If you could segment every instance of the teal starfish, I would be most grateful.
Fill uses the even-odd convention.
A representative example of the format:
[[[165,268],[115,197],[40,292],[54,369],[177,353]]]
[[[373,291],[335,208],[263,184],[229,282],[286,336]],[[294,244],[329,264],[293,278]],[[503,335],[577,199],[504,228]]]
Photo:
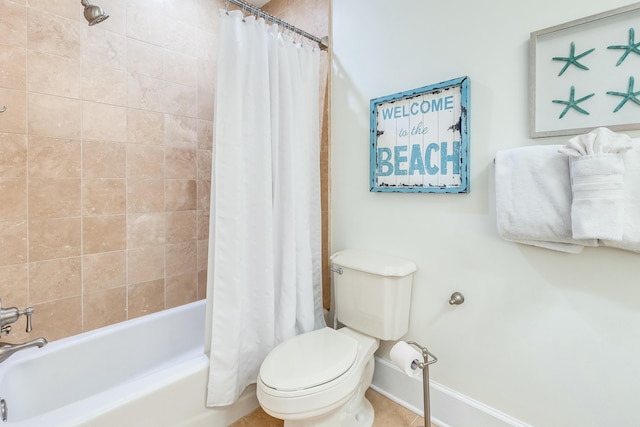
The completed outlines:
[[[634,92],[634,77],[630,75],[629,79],[628,90],[626,93],[610,91],[606,92],[609,95],[620,96],[624,97],[624,98],[613,111],[614,113],[620,110],[626,103],[626,102],[630,100],[636,104],[640,105],[640,101],[637,97],[640,93],[639,91]]]
[[[589,68],[582,64],[577,61],[595,50],[595,48],[590,49],[576,56],[575,53],[575,43],[571,41],[570,48],[570,52],[569,57],[553,57],[552,60],[561,61],[566,61],[566,63],[557,76],[561,76],[567,69],[570,65],[574,65],[579,68],[585,70],[589,70]]]
[[[628,45],[614,45],[606,47],[609,49],[624,49],[625,51],[616,64],[617,67],[622,64],[622,63],[627,57],[631,52],[635,53],[640,55],[640,42],[635,43],[635,33],[633,28],[629,28],[629,41]]]
[[[581,98],[576,100],[575,97],[575,87],[571,85],[570,93],[570,97],[569,101],[559,100],[552,100],[553,103],[557,103],[566,105],[566,107],[560,115],[558,119],[562,119],[571,108],[573,108],[577,111],[583,114],[589,115],[590,113],[577,105],[577,104],[586,100],[590,98],[596,94],[592,93]]]

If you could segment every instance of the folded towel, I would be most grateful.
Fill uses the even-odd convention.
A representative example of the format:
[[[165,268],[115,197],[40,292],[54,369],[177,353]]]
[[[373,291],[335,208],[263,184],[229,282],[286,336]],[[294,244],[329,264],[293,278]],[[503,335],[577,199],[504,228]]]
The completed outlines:
[[[571,229],[573,239],[603,239],[615,241],[623,241],[624,219],[624,182],[623,175],[625,168],[622,154],[631,148],[631,138],[623,134],[617,134],[606,128],[597,128],[590,132],[570,139],[559,151],[569,157],[569,169],[572,194],[571,213]]]
[[[625,186],[623,203],[624,207],[623,212],[624,235],[622,241],[610,240],[600,240],[602,245],[640,253],[640,138],[631,140],[631,144],[635,149],[630,150],[622,155],[625,165],[625,169],[623,177]]]
[[[571,219],[571,187],[569,181],[569,169],[567,157],[559,152],[560,145],[522,147],[496,152],[495,163],[496,211],[498,231],[501,237],[506,240],[572,253],[579,253],[584,246],[597,246],[597,239],[576,239],[572,236]]]

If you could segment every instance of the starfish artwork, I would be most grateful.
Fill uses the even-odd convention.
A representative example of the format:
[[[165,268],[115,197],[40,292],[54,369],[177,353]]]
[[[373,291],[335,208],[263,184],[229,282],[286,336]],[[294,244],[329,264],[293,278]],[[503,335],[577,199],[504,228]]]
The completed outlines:
[[[640,42],[636,43],[635,40],[635,33],[634,28],[629,28],[629,39],[627,45],[614,45],[606,47],[609,49],[621,49],[625,50],[625,51],[616,64],[616,66],[620,66],[630,53],[634,53],[640,55]]]
[[[635,83],[633,75],[629,77],[628,89],[626,93],[620,92],[611,91],[605,92],[609,95],[620,96],[624,98],[613,111],[614,113],[619,111],[629,100],[639,105],[640,105],[640,99],[637,98],[640,94],[640,90],[634,92],[634,85]]]
[[[596,93],[592,93],[581,98],[576,100],[575,97],[575,87],[571,85],[570,92],[570,98],[568,101],[562,100],[552,100],[553,103],[557,103],[562,104],[567,106],[565,108],[562,112],[559,117],[560,120],[566,115],[568,111],[572,108],[581,113],[587,115],[591,114],[590,113],[577,105],[578,104],[594,96]]]
[[[595,48],[592,48],[580,54],[575,55],[575,43],[571,42],[570,46],[570,50],[569,57],[553,57],[552,60],[559,61],[566,61],[566,63],[557,76],[561,76],[567,70],[570,65],[573,65],[581,69],[585,70],[589,70],[589,68],[577,61],[595,50]]]

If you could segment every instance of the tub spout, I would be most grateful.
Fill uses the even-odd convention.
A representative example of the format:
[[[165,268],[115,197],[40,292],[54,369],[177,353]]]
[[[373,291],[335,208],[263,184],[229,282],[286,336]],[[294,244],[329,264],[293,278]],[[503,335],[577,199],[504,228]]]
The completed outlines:
[[[33,347],[37,347],[41,348],[47,344],[47,340],[41,337],[21,344],[16,344],[4,343],[0,342],[0,362],[4,361],[16,352],[25,349]]]

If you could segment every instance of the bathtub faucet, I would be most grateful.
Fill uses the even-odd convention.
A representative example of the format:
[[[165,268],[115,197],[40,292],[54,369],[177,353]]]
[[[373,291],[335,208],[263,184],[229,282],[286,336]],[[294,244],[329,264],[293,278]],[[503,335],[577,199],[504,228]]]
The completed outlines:
[[[47,344],[47,340],[41,337],[21,344],[13,344],[0,342],[0,363],[4,361],[16,352],[25,349],[33,347],[38,347],[40,348]]]
[[[27,325],[26,326],[26,332],[28,333],[32,331],[31,317],[34,311],[33,307],[29,307],[23,310],[14,307],[3,309],[1,299],[0,302],[0,335],[4,334],[9,335],[11,332],[11,324],[17,321],[21,315],[26,316]],[[4,361],[14,353],[23,349],[37,346],[38,347],[42,347],[47,344],[46,338],[38,338],[21,344],[0,343],[0,362]]]

